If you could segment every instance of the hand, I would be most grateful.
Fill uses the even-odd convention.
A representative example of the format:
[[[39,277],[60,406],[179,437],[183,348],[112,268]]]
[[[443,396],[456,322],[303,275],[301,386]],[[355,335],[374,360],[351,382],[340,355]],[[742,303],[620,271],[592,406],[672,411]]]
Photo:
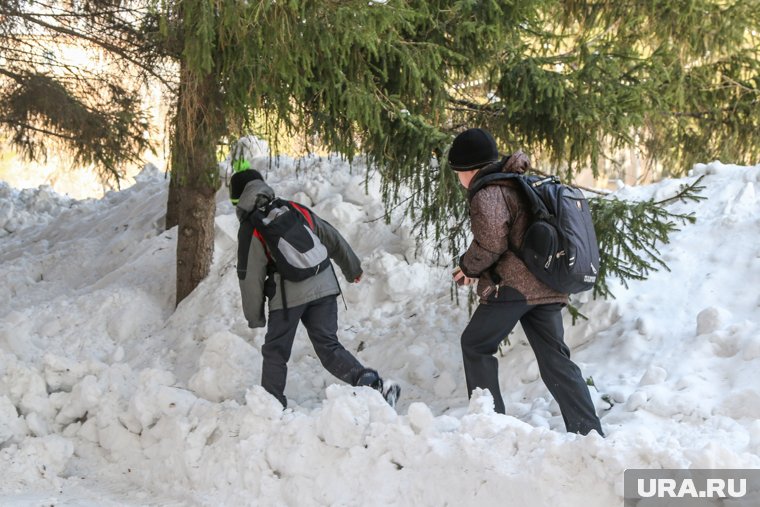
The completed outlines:
[[[454,271],[452,275],[454,281],[457,285],[462,286],[467,286],[476,283],[477,279],[467,277],[458,266]]]

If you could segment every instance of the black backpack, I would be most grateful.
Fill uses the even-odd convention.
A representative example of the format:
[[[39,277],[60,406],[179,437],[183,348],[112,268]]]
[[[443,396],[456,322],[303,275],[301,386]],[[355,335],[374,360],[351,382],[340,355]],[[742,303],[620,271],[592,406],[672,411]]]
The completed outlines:
[[[530,204],[532,220],[526,231],[522,247],[516,253],[536,277],[549,287],[559,292],[569,294],[582,292],[593,288],[597,278],[600,260],[598,244],[588,203],[580,189],[562,184],[556,176],[542,177],[499,172],[485,175],[474,182],[469,194],[471,199],[478,190],[497,181],[512,180],[518,183]]]
[[[268,256],[283,280],[302,281],[323,271],[331,266],[327,249],[314,232],[314,223],[310,211],[297,203],[275,198],[262,207],[254,209],[250,216],[257,237],[265,244]]]

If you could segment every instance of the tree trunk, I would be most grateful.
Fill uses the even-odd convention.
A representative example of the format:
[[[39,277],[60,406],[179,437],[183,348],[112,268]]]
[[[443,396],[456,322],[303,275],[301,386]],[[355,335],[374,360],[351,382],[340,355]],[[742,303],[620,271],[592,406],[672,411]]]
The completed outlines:
[[[176,304],[180,303],[208,275],[213,257],[214,238],[215,194],[219,184],[218,165],[216,159],[216,145],[223,126],[223,119],[220,112],[220,95],[215,74],[199,75],[183,65],[180,71],[180,87],[176,126],[172,151],[172,183],[170,187],[170,206],[175,206],[176,218],[179,228],[177,240],[177,273]]]
[[[167,202],[167,210],[165,222],[165,229],[169,230],[179,224],[179,210],[180,196],[181,192],[179,188],[179,180],[174,169],[177,165],[175,158],[175,152],[176,148],[172,145],[171,164],[170,179]]]

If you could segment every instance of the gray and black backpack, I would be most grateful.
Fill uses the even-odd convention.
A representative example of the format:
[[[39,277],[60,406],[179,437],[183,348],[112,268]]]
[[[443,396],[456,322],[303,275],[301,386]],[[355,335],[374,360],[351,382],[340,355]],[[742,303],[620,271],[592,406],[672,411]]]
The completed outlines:
[[[327,249],[315,233],[312,214],[307,208],[294,202],[275,198],[261,208],[254,209],[250,216],[251,221],[255,230],[254,234],[264,243],[268,255],[282,279],[293,281],[302,281],[319,273],[331,266]]]
[[[598,244],[588,203],[580,189],[562,184],[556,176],[543,177],[499,172],[485,175],[475,180],[469,194],[471,199],[478,190],[497,181],[512,180],[518,183],[530,204],[531,222],[526,232],[522,247],[516,253],[536,277],[549,287],[559,292],[569,294],[582,292],[592,288],[597,280],[600,258]]]

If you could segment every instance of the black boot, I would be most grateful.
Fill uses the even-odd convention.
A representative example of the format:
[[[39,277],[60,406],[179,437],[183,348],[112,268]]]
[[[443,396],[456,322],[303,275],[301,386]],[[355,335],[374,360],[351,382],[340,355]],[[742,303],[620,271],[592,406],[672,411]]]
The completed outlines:
[[[368,386],[381,392],[382,392],[383,382],[376,370],[368,368],[365,368],[358,372],[355,382],[354,380],[354,386]]]
[[[395,408],[396,403],[400,395],[400,386],[393,381],[389,381],[384,388],[384,382],[376,370],[365,368],[358,373],[354,386],[368,386],[380,392],[391,407]]]

